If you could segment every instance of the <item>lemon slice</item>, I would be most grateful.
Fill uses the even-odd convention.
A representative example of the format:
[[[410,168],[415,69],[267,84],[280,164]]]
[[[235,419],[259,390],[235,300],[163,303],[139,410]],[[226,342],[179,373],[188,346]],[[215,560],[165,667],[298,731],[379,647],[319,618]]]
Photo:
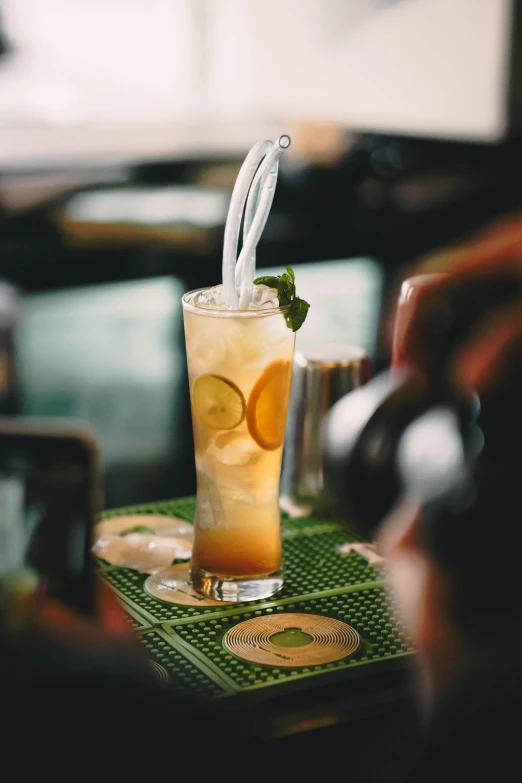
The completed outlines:
[[[200,375],[194,382],[192,388],[192,402],[194,413],[201,422],[208,427],[214,429],[229,430],[238,426],[243,420],[245,416],[245,402],[243,394],[237,386],[230,380],[218,375]]]
[[[248,399],[246,414],[248,429],[251,436],[260,447],[266,450],[273,450],[282,446],[284,438],[287,406],[291,377],[291,365],[289,361],[281,360],[276,360],[266,367],[264,371],[255,384]]]

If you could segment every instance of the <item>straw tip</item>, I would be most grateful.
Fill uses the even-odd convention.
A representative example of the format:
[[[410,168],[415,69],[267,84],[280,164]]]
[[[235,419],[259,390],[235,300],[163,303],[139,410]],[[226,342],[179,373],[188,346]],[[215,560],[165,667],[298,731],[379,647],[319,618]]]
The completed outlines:
[[[284,134],[284,135],[280,136],[278,141],[281,148],[285,149],[289,147],[291,143],[291,139],[288,135]]]

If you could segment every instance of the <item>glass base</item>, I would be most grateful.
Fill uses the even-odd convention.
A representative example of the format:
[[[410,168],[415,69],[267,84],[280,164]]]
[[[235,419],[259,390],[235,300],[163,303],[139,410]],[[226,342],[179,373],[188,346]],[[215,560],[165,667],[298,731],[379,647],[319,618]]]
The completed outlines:
[[[191,587],[200,594],[212,599],[230,603],[246,602],[269,598],[276,594],[283,587],[283,574],[282,569],[262,577],[243,577],[229,578],[214,575],[200,568],[193,568],[191,572]]]

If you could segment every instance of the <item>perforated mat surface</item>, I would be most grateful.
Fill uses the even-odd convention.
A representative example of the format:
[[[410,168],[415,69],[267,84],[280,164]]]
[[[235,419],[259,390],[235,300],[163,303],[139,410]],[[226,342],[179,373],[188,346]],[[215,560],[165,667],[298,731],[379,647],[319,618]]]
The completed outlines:
[[[210,699],[234,696],[254,702],[284,693],[339,682],[394,668],[404,668],[414,651],[398,620],[396,607],[386,594],[382,568],[357,551],[345,553],[338,550],[345,544],[360,543],[360,539],[339,522],[314,518],[291,520],[282,515],[282,530],[285,580],[282,590],[271,599],[239,604],[205,605],[176,604],[159,599],[144,589],[148,574],[98,561],[101,576],[118,596],[149,655],[153,669],[161,679],[169,678],[182,691]],[[196,498],[191,497],[105,511],[101,520],[131,514],[162,514],[193,522]]]

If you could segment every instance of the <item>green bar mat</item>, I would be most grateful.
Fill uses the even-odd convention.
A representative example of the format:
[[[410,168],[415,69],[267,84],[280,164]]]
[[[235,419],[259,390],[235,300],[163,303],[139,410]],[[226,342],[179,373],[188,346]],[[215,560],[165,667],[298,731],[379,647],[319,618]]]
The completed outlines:
[[[190,653],[179,649],[173,645],[167,634],[161,629],[150,629],[141,633],[141,639],[153,665],[153,670],[158,676],[168,678],[175,687],[184,695],[194,695],[198,697],[211,699],[219,697],[231,692],[224,680],[222,681],[205,667],[201,666],[198,660],[193,658]]]
[[[282,532],[285,582],[282,590],[271,599],[245,603],[203,606],[179,605],[162,601],[145,592],[144,585],[147,575],[99,561],[100,574],[119,597],[159,676],[170,679],[179,689],[206,698],[236,697],[239,701],[260,701],[272,696],[371,675],[379,671],[404,670],[414,651],[397,619],[397,609],[386,596],[382,569],[377,565],[372,565],[359,553],[342,554],[338,549],[343,544],[360,542],[361,538],[339,521],[311,517],[299,520],[291,520],[282,515]],[[258,622],[285,626],[285,614],[291,619],[295,615],[306,615],[313,621],[345,624],[355,631],[359,641],[357,650],[326,663],[294,663],[294,651],[275,646],[269,641],[258,646],[259,661],[244,658],[242,652],[230,647],[230,631],[241,623],[258,618]],[[192,523],[196,499],[191,497],[104,511],[101,519],[130,514],[160,514],[176,516]],[[298,639],[299,629],[290,631],[304,647],[308,642],[307,638]],[[273,655],[280,655],[284,665],[279,665]]]

